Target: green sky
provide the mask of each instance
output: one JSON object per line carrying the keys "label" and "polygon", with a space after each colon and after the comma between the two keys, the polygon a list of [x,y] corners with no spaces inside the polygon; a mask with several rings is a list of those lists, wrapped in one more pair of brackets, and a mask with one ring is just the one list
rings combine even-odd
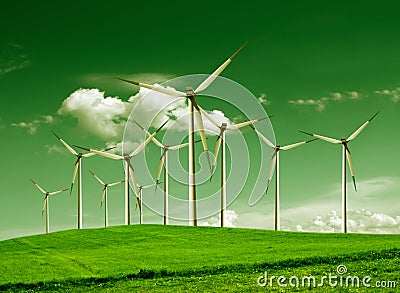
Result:
{"label": "green sky", "polygon": [[[139,90],[114,80],[113,76],[134,77],[149,83],[160,82],[183,75],[211,73],[247,39],[248,45],[222,74],[246,87],[256,97],[263,97],[266,113],[275,116],[271,119],[278,144],[287,144],[309,139],[297,131],[303,130],[337,138],[349,135],[379,109],[381,113],[350,146],[359,189],[356,194],[349,186],[349,217],[355,221],[353,231],[359,231],[364,223],[371,229],[399,233],[398,195],[400,187],[399,157],[397,150],[400,140],[397,133],[400,126],[400,54],[400,20],[398,16],[400,5],[397,1],[332,1],[264,1],[263,5],[256,3],[218,3],[202,1],[144,2],[121,1],[111,4],[106,1],[66,1],[33,3],[28,1],[3,4],[0,13],[0,132],[2,139],[0,150],[1,176],[0,215],[0,239],[44,232],[44,220],[41,216],[42,197],[28,179],[33,177],[41,186],[51,190],[69,187],[74,159],[51,134],[51,128],[70,143],[101,148],[107,144],[121,142],[121,132],[104,136],[92,131],[97,120],[76,120],[86,112],[59,112],[63,102],[78,89],[97,89],[107,97],[117,97],[125,102]],[[326,225],[323,229],[328,229],[332,223],[327,213],[337,211],[340,217],[341,148],[321,141],[281,154],[281,203],[282,225],[293,230],[299,224],[305,229],[316,226],[310,223],[318,215]],[[102,211],[99,207],[101,188],[88,172],[90,168],[106,181],[117,181],[123,178],[122,163],[94,157],[83,162],[84,190],[84,227],[98,227],[103,224]],[[229,209],[237,213],[236,226],[273,229],[273,189],[254,207],[247,206],[249,185]],[[51,231],[76,227],[76,189],[70,198],[67,192],[50,199]],[[110,223],[116,226],[123,223],[123,185],[110,190]],[[206,109],[222,111],[233,120],[239,112],[215,100],[200,99],[199,103]],[[159,152],[152,144],[146,152],[152,153],[150,163],[156,170]],[[146,210],[145,222],[162,223],[162,218]],[[243,132],[251,145],[258,140],[248,130]],[[138,221],[137,212],[132,207],[134,223]],[[214,148],[215,138],[209,138],[210,149]],[[149,190],[148,196],[162,196]],[[252,159],[257,162],[255,149]],[[100,120],[108,115],[94,117]],[[209,186],[217,186],[218,180]]]}

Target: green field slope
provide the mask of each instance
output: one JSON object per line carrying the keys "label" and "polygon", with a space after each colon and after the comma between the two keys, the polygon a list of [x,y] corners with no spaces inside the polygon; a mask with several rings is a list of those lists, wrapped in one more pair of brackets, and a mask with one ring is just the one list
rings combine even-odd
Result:
{"label": "green field slope", "polygon": [[145,225],[136,225],[96,229],[74,230],[7,240],[0,242],[0,291],[43,291],[50,290],[64,292],[72,289],[77,292],[154,291],[168,291],[172,292],[199,291],[217,292],[223,290],[250,292],[267,289],[257,286],[257,278],[265,272],[277,274],[320,275],[335,273],[337,265],[345,263],[350,273],[363,275],[368,274],[376,279],[393,280],[400,286],[398,269],[400,265],[400,235],[327,234],[278,232],[252,229],[235,229],[223,228]]}

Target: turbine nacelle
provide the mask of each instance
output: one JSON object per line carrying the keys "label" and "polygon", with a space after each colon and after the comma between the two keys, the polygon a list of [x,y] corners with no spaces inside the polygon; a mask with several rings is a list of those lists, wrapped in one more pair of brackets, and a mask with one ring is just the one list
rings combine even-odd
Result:
{"label": "turbine nacelle", "polygon": [[187,87],[186,86],[185,91],[187,98],[192,99],[196,96],[196,93],[194,91],[192,87]]}

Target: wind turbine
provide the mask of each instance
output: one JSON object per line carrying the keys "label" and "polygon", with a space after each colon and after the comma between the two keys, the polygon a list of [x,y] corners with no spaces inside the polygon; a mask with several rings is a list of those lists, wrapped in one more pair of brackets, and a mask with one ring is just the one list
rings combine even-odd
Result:
{"label": "wind turbine", "polygon": [[[167,144],[163,144],[154,137],[153,136],[152,140],[160,149],[161,147],[162,153],[158,169],[156,184],[153,184],[154,187],[161,183],[160,178],[162,170],[164,171],[164,210],[163,221],[164,225],[168,225],[168,198],[169,194],[168,165],[168,150],[178,150],[189,145],[189,143],[179,144],[181,145],[170,146]],[[137,122],[134,119],[134,121],[146,134],[150,136],[151,134]],[[141,203],[141,198],[140,201]]]}
{"label": "wind turbine", "polygon": [[283,151],[287,150],[292,149],[313,141],[317,139],[306,141],[304,141],[284,146],[282,146],[279,144],[274,145],[271,141],[266,138],[263,134],[256,129],[257,128],[252,127],[258,136],[270,147],[275,150],[271,160],[270,171],[267,184],[267,188],[266,193],[267,193],[273,174],[273,172],[275,167],[275,210],[274,229],[279,232],[280,228],[280,178],[279,157],[279,153],[282,149]]}
{"label": "wind turbine", "polygon": [[[221,73],[244,47],[248,43],[246,42],[229,58],[198,86],[194,91],[192,87],[186,87],[185,92],[139,82],[118,78],[120,80],[142,87],[146,88],[171,96],[179,98],[186,98],[189,103],[189,110],[190,114],[189,125],[189,130],[188,134],[189,138],[189,224],[193,226],[197,226],[196,190],[195,165],[195,149],[194,126],[194,117],[196,117],[204,151],[206,152],[206,156],[211,172],[211,164],[209,156],[207,143],[204,128],[203,121],[201,115],[201,109],[196,101],[196,96],[206,89]],[[195,116],[195,109],[197,114]]]}
{"label": "wind turbine", "polygon": [[352,178],[355,191],[357,191],[356,183],[352,161],[350,151],[348,147],[348,143],[356,138],[366,127],[378,114],[380,112],[378,111],[368,120],[363,124],[353,133],[347,138],[342,138],[339,140],[316,134],[312,134],[307,132],[299,131],[303,133],[334,144],[342,144],[342,216],[343,220],[342,227],[342,233],[347,233],[347,198],[346,175],[346,158],[348,163]]}
{"label": "wind turbine", "polygon": [[[77,157],[74,167],[71,186],[70,189],[70,195],[71,195],[76,177],[78,174],[78,229],[82,229],[82,174],[81,170],[82,166],[82,162],[81,159],[83,158],[87,158],[95,155],[95,153],[88,153],[84,154],[81,152],[77,152],[61,138],[53,131],[52,132],[56,137],[65,147],[69,152]],[[105,149],[105,151],[112,149],[113,148],[107,148],[109,149]]]}
{"label": "wind turbine", "polygon": [[43,208],[42,209],[42,217],[44,214],[44,210],[46,213],[46,233],[49,233],[49,209],[48,196],[51,195],[55,195],[57,194],[65,191],[69,189],[67,188],[53,192],[50,192],[46,191],[42,188],[32,179],[31,178],[32,183],[45,195]]}
{"label": "wind turbine", "polygon": [[92,152],[90,153],[98,154],[102,156],[116,160],[123,160],[125,163],[125,225],[130,225],[130,208],[129,185],[129,179],[131,176],[136,196],[138,195],[138,190],[136,180],[135,172],[133,167],[130,161],[132,157],[138,154],[150,141],[165,125],[169,120],[167,120],[152,134],[143,142],[131,153],[126,153],[119,155],[114,154],[103,151],[76,146],[76,147]]}
{"label": "wind turbine", "polygon": [[99,183],[103,185],[102,197],[100,205],[100,209],[102,206],[104,200],[105,206],[105,227],[109,226],[108,225],[108,187],[111,187],[119,184],[124,182],[126,180],[117,181],[119,182],[109,183],[105,183],[97,176],[91,171],[90,172]]}
{"label": "wind turbine", "polygon": [[214,161],[212,167],[212,172],[214,171],[219,151],[221,148],[221,189],[220,187],[221,193],[221,203],[220,226],[224,228],[224,220],[226,208],[226,171],[225,142],[225,137],[226,131],[237,129],[250,125],[266,118],[252,120],[245,122],[227,126],[227,123],[222,123],[220,126],[205,110],[201,109],[202,112],[211,123],[221,130],[216,142],[215,150],[214,155]]}
{"label": "wind turbine", "polygon": [[146,189],[155,186],[160,183],[153,183],[155,184],[145,185],[146,186],[141,185],[137,185],[138,191],[138,193],[136,197],[137,202],[136,203],[136,207],[140,208],[139,209],[139,224],[142,224],[143,222],[143,218],[142,207],[143,209],[142,201],[142,197],[143,189]]}

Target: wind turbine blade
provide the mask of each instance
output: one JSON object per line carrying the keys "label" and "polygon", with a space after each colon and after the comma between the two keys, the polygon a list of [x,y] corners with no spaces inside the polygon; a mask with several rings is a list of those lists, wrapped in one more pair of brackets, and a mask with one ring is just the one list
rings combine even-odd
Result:
{"label": "wind turbine blade", "polygon": [[313,136],[319,139],[324,140],[331,143],[337,144],[341,144],[342,142],[340,140],[334,139],[328,137],[315,134]]}
{"label": "wind turbine blade", "polygon": [[153,184],[143,186],[142,189],[144,189],[152,187],[158,185],[157,183],[153,183]]}
{"label": "wind turbine blade", "polygon": [[144,83],[133,81],[128,80],[116,77],[116,79],[142,87],[150,89],[167,95],[175,97],[186,97],[186,94],[184,93],[171,88],[165,88],[161,86],[156,86]]}
{"label": "wind turbine blade", "polygon": [[352,178],[355,190],[356,192],[357,190],[355,178],[353,166],[350,152],[347,146],[346,147],[346,156],[348,163]]}
{"label": "wind turbine blade", "polygon": [[105,198],[106,188],[108,187],[104,187],[102,192],[102,196],[100,206],[101,209],[102,207],[102,205]]}
{"label": "wind turbine blade", "polygon": [[[82,149],[87,150],[89,153],[81,155],[83,156],[81,157],[88,158],[92,157],[98,154],[95,152],[91,152],[90,149],[85,148],[74,145],[72,146]],[[101,149],[100,152],[105,152],[116,148],[115,145],[114,147],[110,147],[105,149]]]}
{"label": "wind turbine blade", "polygon": [[218,128],[220,127],[218,123],[211,117],[212,116],[208,114],[205,110],[200,107],[199,108],[202,114],[204,114],[204,115],[207,119],[208,120],[215,126]]}
{"label": "wind turbine blade", "polygon": [[217,139],[214,153],[214,161],[212,167],[212,172],[214,171],[217,161],[217,159],[218,155],[222,140],[222,134],[220,134]]}
{"label": "wind turbine blade", "polygon": [[163,144],[154,137],[153,136],[151,140],[159,147],[162,148],[165,146]]}
{"label": "wind turbine blade", "polygon": [[108,183],[108,187],[111,187],[119,184],[125,182],[125,180],[122,180],[120,181],[109,184]]}
{"label": "wind turbine blade", "polygon": [[132,157],[139,153],[154,137],[168,122],[170,120],[167,120],[152,134],[138,147],[130,154],[130,157]]}
{"label": "wind turbine blade", "polygon": [[110,153],[106,152],[93,149],[89,149],[89,151],[102,156],[105,157],[110,158],[116,160],[123,160],[124,158],[123,156]]}
{"label": "wind turbine blade", "polygon": [[183,144],[178,145],[174,146],[168,148],[171,150],[176,150],[180,149],[184,147],[186,147],[190,144],[189,143],[185,143]]}
{"label": "wind turbine blade", "polygon": [[83,150],[89,151],[90,153],[90,148],[88,148],[76,145],[73,145],[73,146]]}
{"label": "wind turbine blade", "polygon": [[140,213],[141,211],[141,207],[140,200],[138,196],[136,196],[136,209],[139,208]]}
{"label": "wind turbine blade", "polygon": [[39,186],[33,179],[31,179],[32,183],[44,194],[46,194],[46,191]]}
{"label": "wind turbine blade", "polygon": [[269,140],[260,132],[257,129],[253,128],[257,135],[270,147],[275,149],[275,145]]}
{"label": "wind turbine blade", "polygon": [[97,176],[90,170],[89,171],[100,184],[105,185],[105,183]]}
{"label": "wind turbine blade", "polygon": [[166,150],[165,149],[160,159],[160,161],[157,174],[157,178],[156,182],[159,183],[160,178],[162,170],[162,166],[163,167],[166,154]]}
{"label": "wind turbine blade", "polygon": [[44,211],[47,205],[48,196],[47,198],[47,195],[44,200],[44,203],[41,214],[42,214],[42,217],[44,215]]}
{"label": "wind turbine blade", "polygon": [[134,191],[136,196],[139,196],[138,186],[137,184],[135,172],[133,167],[131,163],[130,162],[129,160],[128,162],[129,166],[128,171],[130,176],[132,180],[133,186]]}
{"label": "wind turbine blade", "polygon": [[[272,178],[275,165],[277,155],[277,151],[275,151],[273,156],[272,157],[271,162],[269,175],[268,180],[268,185],[269,187],[269,182],[270,184]],[[268,188],[267,189],[268,191]]]}
{"label": "wind turbine blade", "polygon": [[72,179],[72,181],[70,189],[70,196],[72,193],[73,187],[77,172],[80,162],[80,158],[78,158],[74,166],[73,174]]}
{"label": "wind turbine blade", "polygon": [[297,143],[281,147],[280,146],[280,150],[287,150],[298,147],[299,146],[303,145],[307,143],[306,141],[302,141],[302,142]]}
{"label": "wind turbine blade", "polygon": [[378,115],[379,111],[377,112],[367,121],[352,134],[351,134],[347,140],[348,141],[350,141],[356,138],[374,118]]}
{"label": "wind turbine blade", "polygon": [[232,56],[219,67],[205,80],[199,85],[195,91],[196,94],[199,93],[207,88],[221,73],[229,64],[238,53],[244,48],[247,43],[246,41]]}
{"label": "wind turbine blade", "polygon": [[52,132],[56,137],[66,148],[66,149],[74,155],[78,155],[78,153],[70,146],[62,139],[53,131]]}
{"label": "wind turbine blade", "polygon": [[[132,119],[139,127],[140,128],[149,136],[151,136],[151,134],[148,130],[143,127],[134,119]],[[152,140],[158,147],[162,148],[165,146],[160,142],[154,137],[153,136]]]}
{"label": "wind turbine blade", "polygon": [[317,138],[334,144],[339,144],[343,143],[339,140],[331,138],[328,137],[315,134],[307,133],[309,132],[300,131],[300,132]]}
{"label": "wind turbine blade", "polygon": [[238,129],[249,125],[265,119],[267,118],[263,118],[261,119],[256,119],[248,121],[245,122],[232,125],[231,124],[228,128],[227,126],[227,130]]}
{"label": "wind turbine blade", "polygon": [[64,188],[64,189],[53,192],[50,192],[49,195],[55,195],[65,191],[69,189],[70,188]]}
{"label": "wind turbine blade", "polygon": [[204,129],[204,125],[202,119],[200,110],[197,107],[195,113],[195,116],[198,123],[199,129],[199,131],[198,129],[200,135],[203,146],[204,152],[205,150],[207,161],[211,172],[211,165],[210,158],[208,150],[207,140]]}
{"label": "wind turbine blade", "polygon": [[270,186],[271,181],[269,180],[268,179],[267,186],[267,187],[265,191],[265,194],[267,194]]}

